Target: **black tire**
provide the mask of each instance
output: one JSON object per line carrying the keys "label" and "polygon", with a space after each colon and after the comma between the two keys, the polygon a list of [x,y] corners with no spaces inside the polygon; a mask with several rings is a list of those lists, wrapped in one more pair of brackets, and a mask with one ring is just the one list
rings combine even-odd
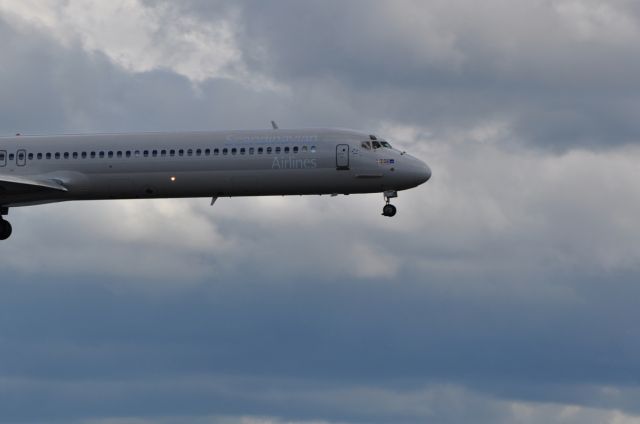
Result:
{"label": "black tire", "polygon": [[5,240],[9,238],[11,236],[12,232],[12,228],[11,224],[7,221],[3,220],[0,220],[0,240]]}
{"label": "black tire", "polygon": [[383,211],[383,215],[388,217],[392,217],[396,215],[397,211],[396,207],[394,205],[388,204],[384,206]]}

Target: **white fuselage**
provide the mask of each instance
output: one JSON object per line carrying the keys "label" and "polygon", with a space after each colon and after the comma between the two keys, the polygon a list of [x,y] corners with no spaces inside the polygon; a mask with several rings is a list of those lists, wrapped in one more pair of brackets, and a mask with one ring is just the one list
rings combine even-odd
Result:
{"label": "white fuselage", "polygon": [[284,195],[369,193],[402,190],[417,186],[429,179],[431,173],[426,164],[409,155],[389,147],[367,148],[375,137],[352,131],[326,129],[310,130],[295,130],[81,135],[47,136],[21,136],[0,138],[0,206],[5,208],[68,200]]}

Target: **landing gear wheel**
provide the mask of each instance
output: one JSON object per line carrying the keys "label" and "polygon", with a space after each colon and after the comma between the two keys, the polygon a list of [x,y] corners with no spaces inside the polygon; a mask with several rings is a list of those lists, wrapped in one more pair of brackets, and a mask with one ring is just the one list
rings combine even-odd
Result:
{"label": "landing gear wheel", "polygon": [[386,205],[383,207],[383,211],[382,215],[388,217],[392,217],[396,215],[397,211],[396,207],[390,204],[390,199],[399,197],[396,190],[386,190],[383,194]]}
{"label": "landing gear wheel", "polygon": [[391,204],[388,204],[384,206],[383,211],[383,216],[390,217],[396,216],[397,210],[395,206]]}
{"label": "landing gear wheel", "polygon": [[11,236],[12,232],[12,228],[11,224],[7,221],[0,219],[0,240],[5,240],[9,238]]}

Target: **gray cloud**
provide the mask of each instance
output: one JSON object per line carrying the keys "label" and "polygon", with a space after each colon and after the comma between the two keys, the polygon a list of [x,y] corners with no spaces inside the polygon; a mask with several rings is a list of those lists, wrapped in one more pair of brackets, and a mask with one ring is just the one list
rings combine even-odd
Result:
{"label": "gray cloud", "polygon": [[[492,1],[477,5],[466,2],[407,1],[301,3],[293,1],[270,3],[246,1],[233,3],[243,18],[236,31],[244,58],[254,68],[296,89],[313,85],[325,86],[326,81],[338,81],[341,90],[349,89],[349,102],[371,120],[390,119],[412,125],[428,126],[445,137],[459,128],[473,128],[482,122],[508,122],[514,141],[554,149],[565,149],[574,146],[602,147],[637,142],[640,130],[637,124],[638,97],[633,93],[638,81],[640,63],[634,53],[639,34],[638,15],[630,2],[514,2]],[[175,9],[182,13],[191,13],[203,21],[226,10],[225,3],[192,0]],[[329,85],[326,89],[335,95],[340,93]],[[147,1],[149,5],[165,4],[161,1]]]}

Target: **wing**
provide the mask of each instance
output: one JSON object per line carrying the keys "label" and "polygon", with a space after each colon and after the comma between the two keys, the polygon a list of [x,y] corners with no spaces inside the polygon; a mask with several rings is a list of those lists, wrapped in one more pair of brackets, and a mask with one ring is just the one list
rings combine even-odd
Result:
{"label": "wing", "polygon": [[61,182],[50,179],[41,179],[29,177],[0,174],[0,198],[4,195],[20,195],[46,191],[52,191],[67,192],[68,190]]}

